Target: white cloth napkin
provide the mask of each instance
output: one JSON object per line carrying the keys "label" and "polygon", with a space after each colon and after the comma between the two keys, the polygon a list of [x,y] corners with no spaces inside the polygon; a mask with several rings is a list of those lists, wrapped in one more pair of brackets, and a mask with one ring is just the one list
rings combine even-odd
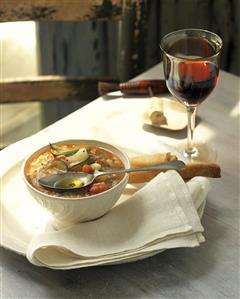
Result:
{"label": "white cloth napkin", "polygon": [[169,248],[186,247],[195,247],[205,240],[202,234],[203,230],[200,220],[204,209],[206,197],[210,187],[209,182],[206,178],[200,177],[196,177],[187,183],[185,183],[175,170],[160,174],[138,191],[134,195],[124,202],[114,207],[108,214],[97,220],[78,224],[64,230],[47,232],[34,236],[28,247],[27,256],[30,262],[36,265],[57,269],[67,269],[85,267],[97,265],[117,263],[125,261],[130,261],[150,256]]}

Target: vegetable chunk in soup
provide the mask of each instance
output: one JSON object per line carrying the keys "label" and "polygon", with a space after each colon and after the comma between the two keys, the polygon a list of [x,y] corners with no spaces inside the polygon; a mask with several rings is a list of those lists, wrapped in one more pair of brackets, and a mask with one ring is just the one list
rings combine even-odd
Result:
{"label": "vegetable chunk in soup", "polygon": [[38,183],[39,178],[49,175],[62,172],[68,172],[66,171],[93,173],[113,170],[124,169],[124,164],[115,154],[101,147],[88,146],[87,144],[66,144],[58,145],[50,144],[49,148],[36,157],[32,158],[26,170],[26,176],[31,185],[40,191],[51,195],[62,196],[71,198],[74,197],[84,197],[100,193],[109,189],[119,183],[124,176],[124,174],[116,174],[101,176],[95,179],[93,183],[88,186],[79,189],[63,191],[46,188],[42,186]]}

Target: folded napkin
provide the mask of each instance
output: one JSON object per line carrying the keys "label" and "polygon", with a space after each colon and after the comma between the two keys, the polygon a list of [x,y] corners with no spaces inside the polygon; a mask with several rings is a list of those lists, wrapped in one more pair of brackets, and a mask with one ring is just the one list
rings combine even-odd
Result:
{"label": "folded napkin", "polygon": [[27,257],[31,263],[40,266],[57,269],[67,269],[85,267],[104,264],[111,264],[140,259],[157,253],[169,248],[186,247],[195,247],[205,240],[202,234],[203,230],[200,220],[204,209],[206,197],[209,190],[209,182],[206,178],[200,177],[196,177],[186,184],[175,170],[160,174],[135,193],[132,197],[113,208],[109,213],[97,220],[78,224],[64,230],[47,232],[39,234],[33,237],[28,247]]}

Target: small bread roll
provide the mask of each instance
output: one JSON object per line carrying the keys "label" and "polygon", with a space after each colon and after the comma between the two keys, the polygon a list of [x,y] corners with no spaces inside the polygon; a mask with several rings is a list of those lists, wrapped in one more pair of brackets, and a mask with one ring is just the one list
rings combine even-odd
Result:
{"label": "small bread roll", "polygon": [[150,111],[150,115],[149,117],[152,124],[153,125],[159,126],[162,125],[166,125],[167,123],[166,117],[164,116],[163,112],[159,111],[155,111],[155,110],[151,112]]}
{"label": "small bread roll", "polygon": [[[178,170],[178,172],[184,180],[188,180],[196,176],[200,176],[216,178],[221,177],[221,171],[220,166],[214,163],[204,162],[196,162],[187,164],[185,168]],[[131,167],[135,168],[155,165],[174,160],[178,160],[176,156],[169,153],[164,153],[162,154],[144,155],[136,157],[130,159]],[[167,170],[155,170],[153,171],[133,172],[129,174],[129,183],[144,183],[149,181],[155,177],[155,176],[161,172],[165,172]]]}
{"label": "small bread roll", "polygon": [[164,114],[163,105],[163,101],[161,101],[161,99],[154,97],[151,100],[151,104],[147,112],[150,121],[153,125],[157,125],[158,126],[167,124],[167,120]]}

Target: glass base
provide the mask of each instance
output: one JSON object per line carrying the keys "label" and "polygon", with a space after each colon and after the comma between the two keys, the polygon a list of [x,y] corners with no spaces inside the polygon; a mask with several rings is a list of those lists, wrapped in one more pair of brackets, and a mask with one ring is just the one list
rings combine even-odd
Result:
{"label": "glass base", "polygon": [[178,144],[178,148],[179,150],[188,161],[193,162],[213,162],[213,163],[217,161],[217,152],[213,145],[210,143],[195,142],[195,146],[193,151],[189,152],[186,149],[186,142],[182,142]]}
{"label": "glass base", "polygon": [[191,161],[195,159],[196,160],[198,158],[199,154],[198,149],[195,147],[190,148],[192,149],[185,149],[183,153],[184,157],[190,160]]}

